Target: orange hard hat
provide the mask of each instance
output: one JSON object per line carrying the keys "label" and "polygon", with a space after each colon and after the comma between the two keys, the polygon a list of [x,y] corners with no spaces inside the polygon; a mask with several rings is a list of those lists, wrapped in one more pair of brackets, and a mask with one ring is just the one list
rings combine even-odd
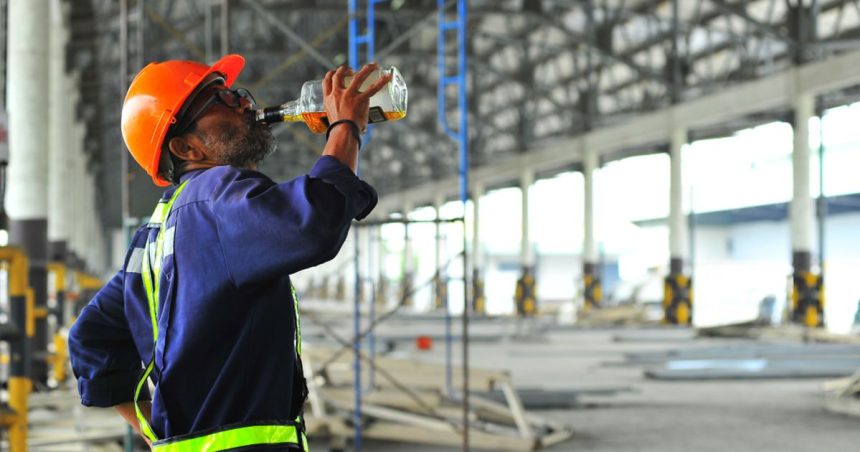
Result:
{"label": "orange hard hat", "polygon": [[159,186],[168,186],[169,182],[158,176],[158,171],[163,142],[170,126],[177,121],[177,115],[183,104],[201,83],[213,74],[219,74],[223,77],[225,86],[230,87],[244,67],[245,60],[241,55],[231,54],[222,58],[211,66],[191,61],[172,60],[158,63],[150,63],[139,72],[130,85],[123,104],[121,119],[121,129],[124,142],[135,160],[151,177],[154,183]]}

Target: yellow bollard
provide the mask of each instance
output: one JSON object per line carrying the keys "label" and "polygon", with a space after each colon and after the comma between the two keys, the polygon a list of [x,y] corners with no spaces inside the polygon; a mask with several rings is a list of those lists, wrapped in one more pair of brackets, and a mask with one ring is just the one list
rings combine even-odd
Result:
{"label": "yellow bollard", "polygon": [[686,325],[690,325],[692,320],[693,300],[693,291],[691,278],[682,274],[670,274],[664,280],[664,297],[663,301],[664,315],[662,323],[667,324]]}
{"label": "yellow bollard", "polygon": [[30,379],[22,377],[10,377],[8,382],[9,394],[9,405],[16,413],[15,419],[9,429],[10,452],[25,452],[27,448],[28,422],[28,398],[32,388],[32,384]]}
{"label": "yellow bollard", "polygon": [[66,363],[68,359],[67,345],[65,337],[59,333],[54,335],[53,344],[54,342],[54,356],[51,358],[54,378],[57,383],[63,382],[66,378]]}
{"label": "yellow bollard", "polygon": [[0,259],[8,270],[8,292],[11,317],[18,327],[23,329],[24,334],[10,342],[10,376],[8,381],[9,405],[15,413],[9,428],[10,452],[25,452],[27,448],[28,416],[28,398],[32,388],[32,384],[26,373],[25,364],[30,357],[25,355],[30,351],[26,344],[35,334],[34,302],[33,291],[29,286],[28,277],[29,266],[27,256],[20,249],[13,247],[0,247]]}

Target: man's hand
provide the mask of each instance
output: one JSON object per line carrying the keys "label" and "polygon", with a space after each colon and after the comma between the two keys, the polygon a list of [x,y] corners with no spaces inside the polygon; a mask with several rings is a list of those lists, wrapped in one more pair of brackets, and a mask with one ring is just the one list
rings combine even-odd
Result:
{"label": "man's hand", "polygon": [[[368,122],[369,100],[375,94],[382,90],[391,79],[390,73],[384,75],[364,91],[360,91],[360,87],[371,74],[379,69],[378,65],[373,62],[362,67],[358,73],[353,73],[352,69],[344,65],[333,71],[329,71],[324,78],[322,86],[324,107],[329,123],[345,119],[355,122],[361,132],[365,132]],[[348,87],[344,83],[344,79],[350,75],[354,75]]]}
{"label": "man's hand", "polygon": [[[353,75],[353,71],[345,66],[340,66],[337,70],[328,72],[322,82],[324,107],[330,124],[340,120],[352,120],[362,133],[367,129],[369,111],[369,101],[371,97],[382,89],[391,79],[391,75],[386,73],[364,91],[358,91],[372,72],[379,69],[377,64],[368,64],[355,74],[349,86],[344,86],[344,79],[348,76]],[[358,144],[352,134],[351,128],[347,123],[332,129],[322,155],[332,156],[355,171],[357,166],[357,158]]]}
{"label": "man's hand", "polygon": [[[126,421],[135,431],[139,435],[143,438],[146,443],[151,447],[151,440],[142,433],[136,414],[133,402],[128,402],[113,407]],[[140,408],[147,421],[151,423],[151,402],[147,400],[139,402]]]}

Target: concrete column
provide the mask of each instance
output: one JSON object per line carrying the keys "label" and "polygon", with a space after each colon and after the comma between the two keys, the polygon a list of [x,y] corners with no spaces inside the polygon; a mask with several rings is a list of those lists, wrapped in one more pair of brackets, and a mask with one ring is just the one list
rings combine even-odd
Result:
{"label": "concrete column", "polygon": [[534,171],[526,168],[521,175],[520,182],[522,197],[521,209],[522,213],[522,227],[520,260],[522,268],[521,276],[517,283],[515,294],[515,300],[518,314],[522,316],[530,316],[536,313],[536,296],[535,289],[536,285],[534,264],[535,258],[529,228],[529,193],[534,180]]}
{"label": "concrete column", "polygon": [[230,30],[230,9],[229,0],[221,0],[220,35],[221,55],[227,55],[229,52]]}
{"label": "concrete column", "polygon": [[[8,72],[7,87],[9,119],[9,138],[10,158],[5,205],[9,218],[9,234],[10,244],[22,247],[28,256],[30,264],[30,285],[34,290],[36,307],[45,307],[47,298],[47,271],[48,246],[47,234],[48,138],[45,132],[50,126],[45,113],[51,109],[49,93],[49,41],[44,35],[51,29],[49,1],[10,0],[8,7]],[[46,325],[45,318],[36,321],[36,334],[33,340],[33,358],[32,379],[46,383],[48,367],[44,357],[47,350]]]}
{"label": "concrete column", "polygon": [[522,226],[521,245],[520,260],[523,268],[531,268],[534,264],[534,257],[533,248],[530,236],[529,225],[529,193],[531,186],[534,182],[534,174],[532,170],[525,170],[522,174],[520,180],[520,186],[522,194],[521,209],[522,214],[521,221]]}
{"label": "concrete column", "polygon": [[83,216],[84,206],[84,188],[87,181],[87,175],[85,169],[85,161],[84,144],[85,128],[82,123],[75,122],[73,129],[73,153],[75,157],[72,167],[73,176],[72,180],[73,186],[72,194],[73,198],[72,205],[72,212],[70,216],[71,232],[71,241],[72,249],[79,260],[84,258],[85,242],[83,235],[85,229]]}
{"label": "concrete column", "polygon": [[[413,249],[409,232],[410,227],[408,223],[404,223],[404,234],[403,263],[401,289],[401,300],[406,300],[404,304],[412,306],[412,297],[408,295],[411,291],[413,286],[413,280],[415,271],[414,266]],[[414,210],[414,206],[410,202],[403,205],[403,219],[408,222],[410,213]]]}
{"label": "concrete column", "polygon": [[811,271],[811,252],[813,248],[815,212],[813,199],[810,193],[810,184],[811,174],[808,121],[814,114],[814,96],[807,94],[798,96],[795,100],[793,167],[793,198],[790,205],[791,234],[793,257],[793,263],[795,271]]}
{"label": "concrete column", "polygon": [[78,81],[79,77],[78,73],[67,76],[66,84],[67,94],[64,105],[67,115],[65,132],[66,136],[64,157],[65,173],[63,187],[65,195],[65,202],[61,203],[61,218],[65,219],[66,241],[66,253],[69,254],[73,250],[72,243],[74,232],[74,221],[77,183],[79,183],[76,167],[82,164],[79,154],[80,141],[78,134],[76,115],[76,107],[80,97]]}
{"label": "concrete column", "polygon": [[815,215],[814,202],[810,192],[811,170],[808,121],[814,114],[815,99],[813,95],[804,93],[798,95],[794,100],[794,144],[792,160],[793,164],[793,196],[790,207],[791,236],[793,272],[793,281],[791,305],[791,319],[808,327],[820,327],[824,325],[823,275],[812,273],[812,255],[815,233]]}
{"label": "concrete column", "polygon": [[437,221],[435,224],[435,255],[434,262],[436,271],[436,275],[434,283],[434,308],[438,310],[444,309],[447,305],[447,270],[440,268],[443,264],[442,251],[444,244],[442,233],[442,223],[438,222],[442,218],[441,213],[441,209],[445,202],[444,196],[437,196],[434,201],[435,217]]}
{"label": "concrete column", "polygon": [[[378,226],[373,228],[377,237],[377,243],[378,249],[377,258],[378,262],[377,269],[378,274],[377,293],[377,304],[384,308],[388,306],[388,279],[385,266],[386,264],[386,243],[382,231],[382,226]],[[381,220],[389,218],[387,212],[379,212],[376,218]]]}
{"label": "concrete column", "polygon": [[683,189],[681,149],[687,140],[687,131],[678,127],[671,132],[670,151],[670,225],[670,274],[683,274],[685,262],[688,256],[688,235],[686,217],[683,211]]}
{"label": "concrete column", "polygon": [[48,196],[48,224],[49,260],[63,262],[65,258],[68,234],[68,218],[64,216],[65,212],[64,205],[68,204],[66,181],[69,175],[65,155],[69,153],[69,132],[70,110],[67,106],[69,94],[67,77],[65,71],[65,48],[68,37],[68,33],[63,16],[57,11],[51,17],[52,26],[50,36],[50,91],[51,107],[49,111],[49,125]]}
{"label": "concrete column", "polygon": [[583,217],[584,223],[583,262],[583,281],[584,305],[585,309],[595,308],[599,306],[602,293],[598,271],[598,256],[594,233],[594,174],[598,166],[598,154],[592,149],[583,149],[584,202],[584,213]]}
{"label": "concrete column", "polygon": [[483,271],[484,267],[483,256],[482,237],[480,231],[481,218],[480,211],[480,202],[485,192],[485,188],[483,184],[479,182],[472,183],[473,219],[473,243],[471,259],[472,267],[472,286],[473,314],[482,315],[486,313],[486,302],[484,288]]}
{"label": "concrete column", "polygon": [[471,259],[473,275],[479,275],[483,267],[482,244],[482,237],[480,231],[481,218],[480,213],[480,205],[481,199],[485,193],[485,188],[483,184],[475,181],[472,185],[473,223],[472,238],[473,247]]}
{"label": "concrete column", "polygon": [[683,210],[682,148],[687,140],[687,130],[680,128],[671,130],[670,141],[670,220],[669,224],[670,242],[670,267],[669,274],[665,279],[663,307],[664,307],[664,323],[687,325],[692,324],[692,280],[685,272],[685,265],[688,258],[688,235],[686,217]]}

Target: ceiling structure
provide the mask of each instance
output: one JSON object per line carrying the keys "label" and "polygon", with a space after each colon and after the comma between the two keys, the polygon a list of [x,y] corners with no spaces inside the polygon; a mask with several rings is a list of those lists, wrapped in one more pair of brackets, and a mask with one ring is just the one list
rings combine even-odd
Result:
{"label": "ceiling structure", "polygon": [[[468,33],[469,150],[473,170],[541,149],[545,144],[630,120],[633,116],[719,92],[727,87],[860,48],[860,0],[469,0]],[[327,70],[345,62],[348,49],[348,2],[341,0],[69,0],[71,23],[67,70],[80,73],[82,100],[77,110],[88,129],[86,144],[90,168],[99,175],[105,225],[118,228],[122,217],[120,196],[122,148],[119,125],[122,98],[129,80],[146,62],[180,58],[212,62],[226,52],[243,54],[248,63],[237,84],[251,89],[260,103],[270,105],[296,98],[303,81],[321,78]],[[392,0],[376,6],[376,61],[400,68],[409,87],[409,113],[404,120],[377,126],[361,162],[362,175],[384,195],[457,174],[458,146],[442,132],[437,117],[437,5],[435,0]],[[323,140],[301,124],[276,125],[279,148],[262,170],[279,181],[308,171],[322,149]],[[134,217],[146,216],[159,192],[132,162],[130,212]],[[738,118],[732,122],[690,131],[692,138],[718,136],[765,121],[790,118],[790,112],[774,110]],[[840,104],[859,98],[855,88],[828,95],[821,106]],[[620,150],[620,155],[661,151],[661,143],[637,149]],[[450,111],[450,124],[457,124],[456,112]]]}

